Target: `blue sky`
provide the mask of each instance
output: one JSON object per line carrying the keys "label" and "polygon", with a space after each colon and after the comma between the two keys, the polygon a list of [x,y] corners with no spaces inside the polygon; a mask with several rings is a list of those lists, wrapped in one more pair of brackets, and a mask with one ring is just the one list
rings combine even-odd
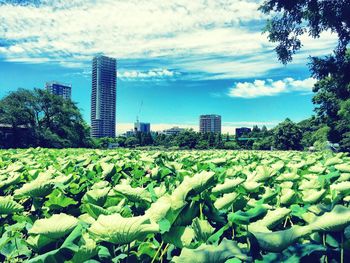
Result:
{"label": "blue sky", "polygon": [[72,99],[77,102],[86,121],[90,123],[91,59],[95,54],[104,54],[118,59],[117,99],[117,129],[120,134],[131,127],[138,114],[141,121],[151,122],[152,130],[160,130],[174,125],[198,129],[198,115],[210,113],[222,114],[223,131],[233,133],[235,127],[258,125],[273,126],[287,117],[299,122],[313,114],[312,93],[313,81],[307,67],[308,55],[328,55],[336,43],[336,37],[327,31],[317,41],[302,35],[303,49],[295,55],[293,62],[285,67],[279,63],[273,50],[276,45],[268,42],[266,35],[261,33],[266,19],[257,9],[261,1],[249,0],[165,1],[101,0],[97,1],[69,0],[51,1],[0,1],[0,98],[20,87],[24,88],[45,87],[45,82],[54,80],[72,84]]}

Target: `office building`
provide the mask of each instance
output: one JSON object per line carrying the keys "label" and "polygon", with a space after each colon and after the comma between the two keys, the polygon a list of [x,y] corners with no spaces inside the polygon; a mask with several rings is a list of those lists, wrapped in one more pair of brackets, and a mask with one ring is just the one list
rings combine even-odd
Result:
{"label": "office building", "polygon": [[163,134],[168,135],[176,135],[180,133],[180,132],[184,130],[183,128],[180,128],[176,126],[174,127],[173,127],[169,129],[163,130]]}
{"label": "office building", "polygon": [[199,126],[199,130],[201,133],[205,133],[209,132],[214,133],[221,133],[221,116],[219,115],[212,114],[208,115],[201,115],[200,117]]}
{"label": "office building", "polygon": [[54,82],[54,81],[52,82],[47,82],[45,87],[47,91],[55,95],[57,95],[62,97],[65,99],[71,99],[71,92],[72,88],[70,84],[65,84],[58,82]]}
{"label": "office building", "polygon": [[137,132],[146,133],[150,133],[150,123],[146,123],[140,122],[137,120],[134,124],[134,129],[135,133]]}
{"label": "office building", "polygon": [[240,128],[236,128],[235,131],[236,138],[239,138],[250,133],[251,131],[251,129],[246,127],[242,127]]}
{"label": "office building", "polygon": [[116,59],[103,56],[97,56],[93,58],[92,65],[92,84],[91,107],[91,136],[95,138],[108,137],[115,137],[116,133],[116,86],[117,64]]}

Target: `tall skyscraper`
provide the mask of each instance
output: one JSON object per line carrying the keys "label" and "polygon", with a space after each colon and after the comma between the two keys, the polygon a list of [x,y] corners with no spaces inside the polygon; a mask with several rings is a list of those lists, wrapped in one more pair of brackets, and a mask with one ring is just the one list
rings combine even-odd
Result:
{"label": "tall skyscraper", "polygon": [[53,81],[51,82],[47,82],[46,85],[46,90],[51,93],[62,97],[65,99],[71,99],[71,92],[72,86],[69,84],[65,84],[58,82]]}
{"label": "tall skyscraper", "polygon": [[117,64],[116,59],[103,56],[97,56],[93,58],[92,65],[92,85],[91,108],[91,136],[95,138],[108,137],[115,137],[116,133],[116,86]]}
{"label": "tall skyscraper", "polygon": [[212,114],[210,115],[201,115],[200,118],[199,126],[199,131],[202,133],[210,132],[215,133],[221,133],[221,116],[219,115]]}

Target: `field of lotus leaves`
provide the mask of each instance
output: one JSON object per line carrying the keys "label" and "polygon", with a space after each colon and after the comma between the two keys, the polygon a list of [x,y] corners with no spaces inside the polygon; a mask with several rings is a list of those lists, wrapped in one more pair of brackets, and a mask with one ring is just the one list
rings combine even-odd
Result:
{"label": "field of lotus leaves", "polygon": [[130,262],[227,262],[346,262],[350,255],[350,158],[344,154],[292,152],[234,151],[163,151],[64,149],[65,150],[37,149],[0,151],[0,262],[7,262]]}

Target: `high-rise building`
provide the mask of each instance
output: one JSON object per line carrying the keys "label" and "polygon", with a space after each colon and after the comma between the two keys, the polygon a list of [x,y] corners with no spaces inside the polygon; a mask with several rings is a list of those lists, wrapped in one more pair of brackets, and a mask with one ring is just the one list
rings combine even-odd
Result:
{"label": "high-rise building", "polygon": [[134,129],[135,133],[137,132],[146,133],[150,133],[150,123],[146,123],[140,122],[137,120],[138,121],[134,123]]}
{"label": "high-rise building", "polygon": [[58,82],[53,81],[51,82],[47,82],[45,87],[47,91],[55,95],[57,95],[62,97],[65,99],[71,99],[71,92],[72,86],[69,84],[65,84]]}
{"label": "high-rise building", "polygon": [[251,131],[251,129],[246,127],[242,127],[240,128],[236,128],[235,130],[235,134],[237,138],[242,137],[244,135],[246,135],[250,133]]}
{"label": "high-rise building", "polygon": [[199,131],[202,133],[210,132],[215,133],[221,133],[221,116],[219,115],[211,114],[209,115],[202,115],[200,116],[199,127]]}
{"label": "high-rise building", "polygon": [[95,138],[108,137],[115,137],[116,133],[116,86],[117,64],[116,59],[103,56],[95,56],[92,61],[92,85],[91,108],[91,136]]}

